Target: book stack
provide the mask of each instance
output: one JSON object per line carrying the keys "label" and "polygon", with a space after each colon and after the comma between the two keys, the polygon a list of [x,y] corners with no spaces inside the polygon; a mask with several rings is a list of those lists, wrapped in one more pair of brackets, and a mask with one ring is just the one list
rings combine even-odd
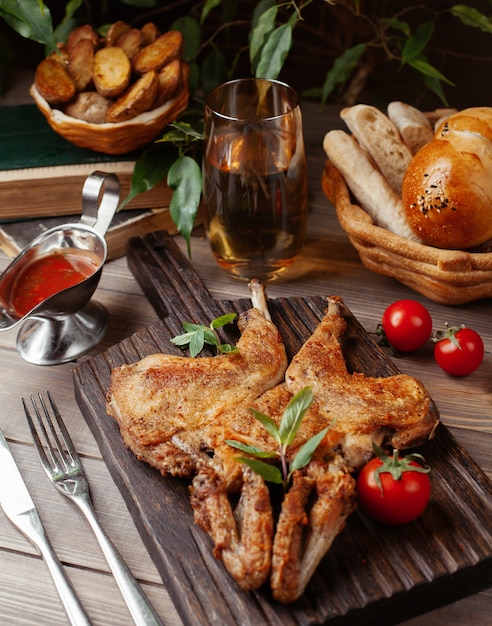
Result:
{"label": "book stack", "polygon": [[[55,133],[34,104],[0,107],[0,250],[14,258],[32,239],[46,230],[60,224],[79,221],[82,209],[82,187],[88,175],[97,170],[116,174],[119,178],[121,189],[120,200],[125,199],[130,190],[133,171],[138,154],[118,155],[106,155],[77,147]],[[178,231],[168,211],[172,193],[170,189],[163,180],[151,190],[138,195],[116,214],[106,234],[109,260],[124,255],[128,238],[163,228],[173,234]]]}

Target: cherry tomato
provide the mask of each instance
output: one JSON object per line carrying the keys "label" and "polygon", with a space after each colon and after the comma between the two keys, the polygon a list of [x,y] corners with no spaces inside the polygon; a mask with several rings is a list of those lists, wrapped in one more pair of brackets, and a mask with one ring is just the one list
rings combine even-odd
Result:
{"label": "cherry tomato", "polygon": [[390,457],[381,450],[377,449],[378,456],[372,459],[363,466],[357,478],[357,488],[359,504],[370,516],[377,520],[390,525],[401,525],[412,521],[422,514],[429,502],[431,490],[430,480],[428,475],[429,469],[421,465],[416,459],[422,460],[421,455],[411,454],[401,458],[396,451]]}
{"label": "cherry tomato", "polygon": [[476,370],[482,362],[484,355],[484,345],[481,336],[474,330],[462,326],[449,328],[443,333],[437,333],[437,341],[434,348],[434,356],[437,363],[444,371],[451,375],[458,376],[465,376],[470,374]]}
{"label": "cherry tomato", "polygon": [[383,314],[382,321],[382,328],[389,344],[396,350],[400,352],[412,352],[423,346],[430,339],[432,332],[432,319],[430,314],[424,305],[414,300],[407,299],[397,301],[388,306]]}

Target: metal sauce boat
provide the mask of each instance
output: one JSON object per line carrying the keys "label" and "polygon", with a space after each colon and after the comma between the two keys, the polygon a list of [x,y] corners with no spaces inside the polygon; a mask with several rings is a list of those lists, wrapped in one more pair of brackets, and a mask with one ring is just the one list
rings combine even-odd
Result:
{"label": "metal sauce boat", "polygon": [[[8,330],[22,323],[17,339],[17,350],[26,361],[40,365],[53,365],[71,361],[88,352],[102,340],[107,328],[107,312],[102,304],[90,301],[99,282],[107,255],[107,246],[104,236],[118,207],[120,187],[117,175],[94,171],[85,181],[82,192],[82,215],[79,223],[70,223],[52,228],[37,237],[14,259],[0,276],[0,331]],[[25,314],[19,313],[12,304],[13,293],[20,275],[34,261],[55,253],[73,251],[89,258],[94,265],[94,271],[86,278],[74,285],[60,290],[45,298]]]}

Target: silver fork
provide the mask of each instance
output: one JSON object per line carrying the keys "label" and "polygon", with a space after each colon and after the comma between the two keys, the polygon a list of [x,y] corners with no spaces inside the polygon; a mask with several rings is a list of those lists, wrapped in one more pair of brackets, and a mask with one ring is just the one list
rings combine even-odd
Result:
{"label": "silver fork", "polygon": [[99,543],[135,623],[139,626],[163,626],[161,621],[126,564],[104,531],[96,517],[90,494],[89,485],[81,462],[58,409],[49,391],[47,393],[49,406],[40,393],[37,394],[41,411],[33,394],[30,398],[38,426],[37,428],[26,401],[23,397],[22,402],[31,433],[45,471],[57,490],[74,502],[85,515]]}

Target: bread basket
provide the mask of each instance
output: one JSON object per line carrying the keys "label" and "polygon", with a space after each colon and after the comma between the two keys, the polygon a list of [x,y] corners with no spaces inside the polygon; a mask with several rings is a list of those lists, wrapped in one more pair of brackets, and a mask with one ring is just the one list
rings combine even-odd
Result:
{"label": "bread basket", "polygon": [[349,190],[341,173],[331,162],[327,161],[322,176],[322,187],[325,194],[335,206],[339,222],[348,235],[351,242],[358,252],[362,263],[371,271],[394,278],[410,288],[436,302],[449,305],[463,304],[492,296],[492,252],[472,253],[465,251],[440,249],[413,242],[403,238],[375,225],[369,215],[360,207],[353,204]]}
{"label": "bread basket", "polygon": [[31,85],[30,91],[35,103],[45,117],[52,129],[70,142],[80,147],[107,154],[125,154],[144,147],[149,144],[160,134],[162,130],[179,116],[188,106],[189,92],[187,88],[182,89],[177,96],[160,107],[141,114],[134,118],[125,122],[96,124],[88,122],[68,116],[59,109],[53,108],[48,103],[40,94],[35,85]]}

